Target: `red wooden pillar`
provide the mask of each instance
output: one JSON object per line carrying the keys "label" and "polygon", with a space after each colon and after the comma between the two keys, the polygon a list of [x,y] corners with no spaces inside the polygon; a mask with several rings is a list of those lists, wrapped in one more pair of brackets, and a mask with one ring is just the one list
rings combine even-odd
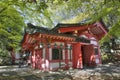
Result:
{"label": "red wooden pillar", "polygon": [[31,59],[32,58],[31,60],[32,66],[32,68],[35,68],[35,50],[33,48],[32,53]]}
{"label": "red wooden pillar", "polygon": [[80,49],[79,50],[78,59],[77,64],[77,68],[81,68],[82,69],[83,68],[83,64],[82,57],[81,45],[79,45]]}
{"label": "red wooden pillar", "polygon": [[39,55],[40,57],[39,53],[40,55],[39,50],[40,49],[36,49],[35,52],[35,69],[38,69],[39,63],[38,65],[39,59]]}
{"label": "red wooden pillar", "polygon": [[35,69],[38,69],[38,62],[37,64],[38,60],[38,51],[39,53],[38,49],[36,50],[35,51]]}
{"label": "red wooden pillar", "polygon": [[46,52],[45,61],[45,70],[48,71],[49,71],[50,68],[49,63],[49,52],[50,54],[48,45],[44,48],[46,48]]}
{"label": "red wooden pillar", "polygon": [[66,66],[65,66],[67,70],[69,66],[68,63],[69,63],[68,56],[68,50],[66,42],[65,45],[65,62]]}
{"label": "red wooden pillar", "polygon": [[35,64],[37,65],[35,65],[37,69],[41,69],[41,62],[42,58],[41,60],[42,54],[42,49],[37,49],[35,55],[36,55]]}
{"label": "red wooden pillar", "polygon": [[42,57],[42,49],[39,49],[39,69],[41,69],[41,65]]}
{"label": "red wooden pillar", "polygon": [[73,68],[82,68],[83,64],[82,63],[82,58],[81,47],[80,43],[77,43],[73,45],[73,52],[72,57],[73,55],[73,62],[72,60],[73,64]]}
{"label": "red wooden pillar", "polygon": [[49,49],[50,48],[46,47],[46,55],[45,57],[48,61],[49,59]]}

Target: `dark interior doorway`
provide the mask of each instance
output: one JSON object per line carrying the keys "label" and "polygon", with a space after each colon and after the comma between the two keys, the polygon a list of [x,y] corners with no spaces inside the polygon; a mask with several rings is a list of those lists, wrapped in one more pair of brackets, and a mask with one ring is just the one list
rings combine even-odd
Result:
{"label": "dark interior doorway", "polygon": [[84,46],[81,47],[82,54],[82,58],[83,68],[85,67],[85,59],[84,61],[85,57],[84,59],[85,54],[84,51]]}
{"label": "dark interior doorway", "polygon": [[81,47],[82,55],[83,68],[84,67],[90,67],[91,66],[93,62],[92,59],[91,59],[94,54],[94,50],[93,45],[85,45]]}

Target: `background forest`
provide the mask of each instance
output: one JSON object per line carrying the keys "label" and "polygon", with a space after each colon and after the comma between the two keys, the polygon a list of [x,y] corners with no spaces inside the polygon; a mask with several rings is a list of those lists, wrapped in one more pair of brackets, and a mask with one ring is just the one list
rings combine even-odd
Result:
{"label": "background forest", "polygon": [[13,49],[17,50],[20,48],[20,44],[24,34],[24,29],[26,28],[26,24],[29,23],[31,23],[35,25],[40,26],[52,28],[58,23],[78,23],[82,21],[84,23],[90,23],[95,21],[102,20],[109,31],[108,35],[106,35],[100,42],[102,46],[104,42],[105,42],[109,43],[111,40],[110,38],[114,37],[118,39],[119,39],[120,31],[120,27],[119,29],[120,23],[120,0],[0,0],[0,55],[3,56],[7,55],[8,51],[12,50]]}

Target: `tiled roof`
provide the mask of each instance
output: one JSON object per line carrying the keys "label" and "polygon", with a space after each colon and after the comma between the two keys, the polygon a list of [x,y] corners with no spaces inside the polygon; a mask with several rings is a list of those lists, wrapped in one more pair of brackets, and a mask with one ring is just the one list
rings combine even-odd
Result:
{"label": "tiled roof", "polygon": [[[61,36],[71,38],[75,38],[75,41],[79,42],[83,42],[88,43],[91,41],[82,37],[79,37],[68,34],[63,34],[56,32],[58,31],[51,30],[47,28],[35,26],[30,23],[28,24],[28,28],[27,32],[31,34],[36,33],[49,34],[50,35]],[[75,24],[75,25],[79,25],[77,24]],[[66,25],[67,27],[67,24]],[[70,25],[70,24],[69,23],[69,25]],[[73,24],[73,25],[74,25],[74,24]]]}

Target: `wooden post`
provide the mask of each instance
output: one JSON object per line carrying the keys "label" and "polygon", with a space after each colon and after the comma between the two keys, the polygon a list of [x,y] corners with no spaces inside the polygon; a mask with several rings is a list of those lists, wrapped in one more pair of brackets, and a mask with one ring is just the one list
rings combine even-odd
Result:
{"label": "wooden post", "polygon": [[73,62],[72,60],[73,64],[73,68],[83,68],[82,59],[81,47],[80,43],[77,43],[73,45],[73,52],[72,57],[73,55]]}
{"label": "wooden post", "polygon": [[32,53],[32,62],[31,60],[32,64],[32,68],[35,68],[35,50],[33,48]]}
{"label": "wooden post", "polygon": [[68,57],[68,52],[67,43],[65,43],[65,63],[66,65],[65,66],[67,70],[69,66],[68,65],[68,60],[69,62]]}
{"label": "wooden post", "polygon": [[45,46],[46,50],[45,63],[45,70],[48,71],[49,71],[50,68],[49,63],[49,52],[50,54],[49,49],[47,44],[46,47]]}

